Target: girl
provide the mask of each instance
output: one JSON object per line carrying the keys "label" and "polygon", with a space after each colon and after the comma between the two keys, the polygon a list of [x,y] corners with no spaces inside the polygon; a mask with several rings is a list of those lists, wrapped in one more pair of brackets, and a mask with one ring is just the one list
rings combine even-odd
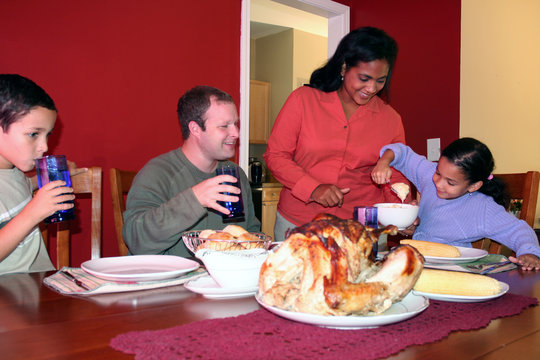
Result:
{"label": "girl", "polygon": [[517,258],[512,257],[508,259],[518,264],[525,270],[540,270],[540,249],[536,235],[526,222],[519,220],[504,209],[504,184],[493,176],[494,160],[488,147],[474,138],[463,138],[455,141],[442,151],[441,157],[438,163],[434,163],[415,153],[408,147],[402,144],[391,144],[381,148],[381,156],[371,175],[374,182],[378,184],[384,184],[388,182],[392,174],[391,166],[400,171],[416,186],[421,195],[419,215],[420,222],[414,233],[414,239],[471,247],[471,242],[486,237],[505,245],[516,252]]}

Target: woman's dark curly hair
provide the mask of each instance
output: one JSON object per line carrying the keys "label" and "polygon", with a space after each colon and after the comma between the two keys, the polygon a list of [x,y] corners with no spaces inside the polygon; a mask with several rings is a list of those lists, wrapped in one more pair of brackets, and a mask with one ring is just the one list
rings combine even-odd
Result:
{"label": "woman's dark curly hair", "polygon": [[382,30],[372,27],[363,27],[352,31],[341,40],[334,54],[324,66],[314,71],[311,76],[309,85],[325,92],[330,92],[338,90],[342,83],[341,71],[344,64],[347,69],[355,66],[360,62],[370,62],[376,60],[386,60],[389,66],[389,70],[384,87],[379,94],[382,99],[388,102],[389,98],[389,91],[392,72],[397,57],[398,47],[396,41]]}

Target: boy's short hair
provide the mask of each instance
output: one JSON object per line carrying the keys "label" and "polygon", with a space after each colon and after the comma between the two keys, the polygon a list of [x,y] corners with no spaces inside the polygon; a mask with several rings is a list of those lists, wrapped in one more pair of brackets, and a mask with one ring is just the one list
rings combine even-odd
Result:
{"label": "boy's short hair", "polygon": [[190,137],[189,123],[193,121],[199,125],[204,132],[205,129],[205,119],[202,118],[210,107],[212,98],[219,102],[232,103],[234,104],[234,100],[230,95],[223,91],[214,87],[208,86],[196,86],[185,93],[180,98],[177,105],[177,113],[181,128],[183,139],[185,140]]}
{"label": "boy's short hair", "polygon": [[56,107],[51,97],[39,86],[31,80],[20,75],[14,74],[0,74],[0,126],[4,133],[8,131],[11,124],[17,121],[20,117],[25,115],[30,112],[33,108],[40,106],[50,110],[57,111]]}

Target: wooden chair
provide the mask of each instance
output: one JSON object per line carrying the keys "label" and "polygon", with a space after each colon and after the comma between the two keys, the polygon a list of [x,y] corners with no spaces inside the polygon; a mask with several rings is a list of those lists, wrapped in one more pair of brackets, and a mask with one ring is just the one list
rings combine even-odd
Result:
{"label": "wooden chair", "polygon": [[110,173],[111,191],[114,217],[118,246],[120,255],[124,256],[128,254],[128,249],[123,239],[122,230],[124,222],[123,217],[123,213],[126,208],[124,196],[127,195],[133,180],[137,172],[121,170],[116,168],[111,168]]}
{"label": "wooden chair", "polygon": [[[99,258],[101,255],[101,240],[102,218],[102,167],[90,167],[87,172],[80,173],[71,178],[72,185],[75,194],[91,194],[91,259]],[[70,266],[70,229],[71,221],[66,221],[55,224],[47,225],[42,222],[41,227],[42,235],[46,245],[48,247],[48,229],[56,227],[56,249],[49,249],[49,252],[56,251],[56,268],[60,269],[65,266]]]}
{"label": "wooden chair", "polygon": [[[517,199],[522,200],[522,206],[520,215],[520,219],[524,220],[529,226],[533,227],[539,188],[540,172],[536,171],[529,171],[525,173],[499,174],[493,174],[497,177],[503,180],[506,184],[508,193],[511,199]],[[481,248],[486,250],[490,253],[497,254],[503,253],[505,255],[509,255],[513,252],[511,250],[496,242],[486,238],[477,241],[472,244],[476,248]]]}

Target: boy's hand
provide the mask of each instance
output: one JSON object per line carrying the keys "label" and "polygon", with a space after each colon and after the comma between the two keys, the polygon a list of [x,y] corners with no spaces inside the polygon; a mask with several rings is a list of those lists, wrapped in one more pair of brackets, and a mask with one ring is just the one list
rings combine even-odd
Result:
{"label": "boy's hand", "polygon": [[519,266],[521,266],[522,270],[529,271],[533,270],[538,271],[540,270],[540,260],[537,256],[530,254],[524,254],[516,258],[516,257],[511,256],[510,255],[509,260]]}
{"label": "boy's hand", "polygon": [[26,213],[34,219],[36,224],[40,222],[57,211],[62,210],[66,210],[71,208],[75,205],[72,203],[61,203],[67,201],[74,200],[75,196],[73,193],[73,188],[65,186],[66,182],[58,180],[59,181],[53,181],[45,185],[37,191],[33,199],[25,207],[24,212]]}
{"label": "boy's hand", "polygon": [[[222,184],[223,182],[236,183],[237,179],[231,175],[219,175],[201,182],[192,187],[195,196],[204,208],[211,208],[228,215],[230,211],[217,203],[219,201],[227,202],[225,201],[236,202],[240,200],[239,198],[241,191],[238,187],[232,185]],[[226,195],[225,192],[236,194],[239,196]]]}

